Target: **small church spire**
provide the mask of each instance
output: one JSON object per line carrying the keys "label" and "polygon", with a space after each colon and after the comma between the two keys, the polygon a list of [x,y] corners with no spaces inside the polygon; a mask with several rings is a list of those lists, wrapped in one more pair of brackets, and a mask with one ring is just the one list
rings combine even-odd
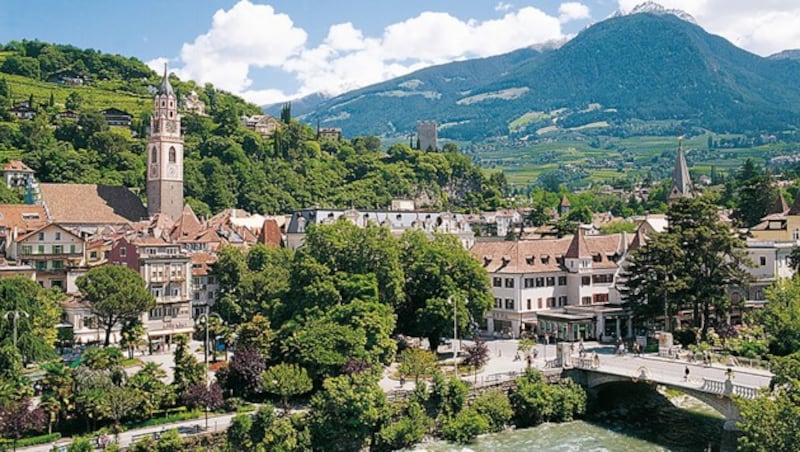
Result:
{"label": "small church spire", "polygon": [[667,200],[669,204],[683,198],[690,198],[694,197],[694,193],[686,161],[685,153],[682,148],[682,136],[678,135],[678,151],[673,171],[671,188]]}
{"label": "small church spire", "polygon": [[174,95],[174,92],[169,80],[167,68],[167,62],[164,65],[164,74],[157,94],[161,95],[163,94],[170,95]]}

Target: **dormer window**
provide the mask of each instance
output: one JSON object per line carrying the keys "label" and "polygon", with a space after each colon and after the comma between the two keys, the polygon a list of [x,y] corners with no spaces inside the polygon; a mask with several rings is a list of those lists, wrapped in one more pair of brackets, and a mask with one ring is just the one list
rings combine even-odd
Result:
{"label": "dormer window", "polygon": [[484,265],[485,266],[492,262],[492,257],[488,255],[484,255],[483,257]]}
{"label": "dormer window", "polygon": [[527,265],[534,265],[535,261],[535,257],[533,256],[527,256],[525,257]]}
{"label": "dormer window", "polygon": [[593,262],[600,263],[598,262],[602,262],[602,255],[598,253],[598,254],[593,255],[592,258]]}
{"label": "dormer window", "polygon": [[541,255],[540,258],[543,264],[548,264],[549,262],[550,256],[548,255]]}

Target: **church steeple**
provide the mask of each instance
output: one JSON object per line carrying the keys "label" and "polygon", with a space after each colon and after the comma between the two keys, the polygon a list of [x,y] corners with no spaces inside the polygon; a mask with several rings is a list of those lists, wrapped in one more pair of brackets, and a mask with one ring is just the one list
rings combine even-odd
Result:
{"label": "church steeple", "polygon": [[180,218],[183,208],[183,151],[184,143],[181,135],[180,118],[177,107],[177,98],[168,78],[168,72],[165,64],[163,79],[154,98],[154,109],[150,124],[150,134],[147,147],[147,162],[148,166],[147,181],[148,214],[152,217],[158,214],[165,215],[174,221]]}
{"label": "church steeple", "polygon": [[671,188],[667,199],[668,205],[682,198],[690,198],[694,197],[694,193],[688,169],[684,152],[682,148],[682,136],[678,136],[678,151],[673,171]]}

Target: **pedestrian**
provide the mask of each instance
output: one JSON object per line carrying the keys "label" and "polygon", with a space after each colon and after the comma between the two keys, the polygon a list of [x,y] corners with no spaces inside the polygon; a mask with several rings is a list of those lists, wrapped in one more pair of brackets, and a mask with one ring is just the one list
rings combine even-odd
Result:
{"label": "pedestrian", "polygon": [[532,367],[532,359],[531,355],[527,355],[527,367],[530,368]]}
{"label": "pedestrian", "polygon": [[688,381],[690,373],[690,370],[687,364],[685,367],[684,375],[685,373],[684,380],[687,381]]}
{"label": "pedestrian", "polygon": [[401,389],[402,387],[403,389],[406,380],[404,374],[401,374],[399,380]]}
{"label": "pedestrian", "polygon": [[592,364],[594,368],[598,368],[600,364],[600,362],[598,354],[595,351],[593,354],[592,360]]}
{"label": "pedestrian", "polygon": [[533,355],[534,359],[538,358],[538,353],[539,353],[537,348],[536,347],[533,351]]}
{"label": "pedestrian", "polygon": [[521,359],[519,352],[516,352],[515,356],[513,360],[513,361],[517,362],[515,361],[520,361]]}

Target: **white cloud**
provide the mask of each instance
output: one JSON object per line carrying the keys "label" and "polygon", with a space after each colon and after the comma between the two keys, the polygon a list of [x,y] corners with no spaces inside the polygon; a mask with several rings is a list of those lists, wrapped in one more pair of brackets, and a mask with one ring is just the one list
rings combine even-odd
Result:
{"label": "white cloud", "polygon": [[[800,3],[795,0],[760,0],[756,2],[749,0],[659,0],[660,4],[667,8],[680,9],[692,15],[703,28],[712,33],[720,35],[735,44],[752,52],[765,56],[788,48],[800,48]],[[627,12],[641,2],[641,0],[617,0],[621,9]]]}
{"label": "white cloud", "polygon": [[157,73],[162,75],[164,70],[164,65],[169,63],[169,59],[164,57],[159,57],[146,62],[145,64]]}
{"label": "white cloud", "polygon": [[591,18],[589,7],[584,4],[577,2],[567,2],[561,4],[559,7],[559,19],[561,23],[569,22],[575,20],[587,19]]}
{"label": "white cloud", "polygon": [[[435,64],[499,54],[530,45],[563,38],[560,19],[533,7],[525,7],[513,12],[511,4],[499,2],[496,9],[507,11],[502,17],[483,21],[471,19],[463,20],[447,13],[427,11],[406,20],[388,25],[380,36],[367,36],[350,22],[332,25],[325,39],[315,47],[307,46],[307,32],[295,26],[289,15],[278,13],[269,5],[254,5],[248,0],[242,0],[228,10],[219,10],[215,13],[209,30],[183,46],[179,58],[183,66],[174,70],[181,78],[190,78],[202,83],[209,82],[260,104],[275,102],[320,91],[330,94],[337,94],[402,75]],[[280,90],[255,86],[250,77],[251,69],[264,67],[280,69],[294,76],[300,85],[297,92],[288,94]],[[567,6],[571,14],[582,14],[580,8]],[[152,63],[157,64],[165,59],[155,59]]]}
{"label": "white cloud", "polygon": [[505,12],[509,10],[513,7],[513,4],[501,1],[497,3],[495,7],[495,11]]}

